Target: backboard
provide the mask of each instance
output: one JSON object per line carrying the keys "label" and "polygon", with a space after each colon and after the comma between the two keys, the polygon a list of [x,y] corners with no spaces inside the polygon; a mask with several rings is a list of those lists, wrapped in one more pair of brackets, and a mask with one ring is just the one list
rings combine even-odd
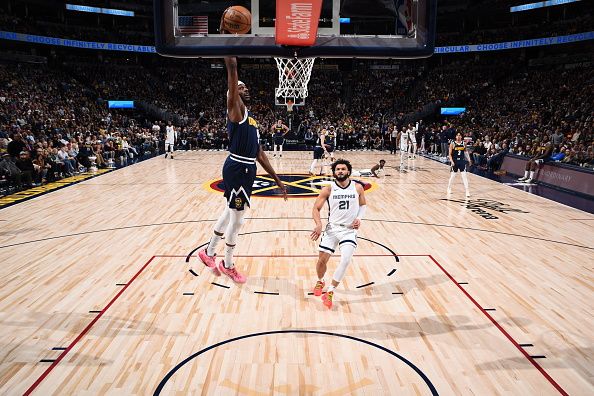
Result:
{"label": "backboard", "polygon": [[[415,58],[431,56],[434,49],[436,9],[436,0],[301,0],[300,4],[318,1],[322,3],[317,35],[314,45],[306,47],[281,45],[275,44],[275,22],[277,14],[277,0],[209,0],[154,0],[156,48],[161,55],[180,57],[215,57],[230,56],[253,57],[288,57],[308,58],[312,57],[335,58]],[[252,29],[247,35],[218,34],[218,29],[222,12],[231,5],[242,5],[252,12]]]}

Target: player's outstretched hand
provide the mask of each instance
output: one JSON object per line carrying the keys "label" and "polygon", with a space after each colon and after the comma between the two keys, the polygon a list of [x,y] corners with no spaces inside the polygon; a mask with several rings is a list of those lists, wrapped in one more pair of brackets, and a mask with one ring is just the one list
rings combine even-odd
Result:
{"label": "player's outstretched hand", "polygon": [[224,17],[227,10],[225,10],[221,16],[220,22],[219,33],[221,34],[225,34],[227,33],[224,28]]}
{"label": "player's outstretched hand", "polygon": [[313,241],[317,240],[320,236],[322,231],[322,227],[320,226],[316,226],[310,235],[310,237]]}
{"label": "player's outstretched hand", "polygon": [[360,227],[361,222],[360,219],[355,219],[351,226],[351,228],[355,229],[359,229]]}
{"label": "player's outstretched hand", "polygon": [[278,188],[280,189],[283,197],[284,201],[287,201],[288,199],[287,190],[286,186],[281,182],[283,181],[278,180],[277,183]]}

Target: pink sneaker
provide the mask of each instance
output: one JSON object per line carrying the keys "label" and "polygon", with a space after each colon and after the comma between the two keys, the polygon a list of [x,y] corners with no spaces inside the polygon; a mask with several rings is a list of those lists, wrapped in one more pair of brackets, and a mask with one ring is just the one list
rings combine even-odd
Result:
{"label": "pink sneaker", "polygon": [[322,296],[323,303],[327,308],[331,309],[333,304],[333,298],[334,292],[332,291],[333,292],[328,292]]}
{"label": "pink sneaker", "polygon": [[241,284],[246,282],[247,278],[243,275],[238,272],[235,267],[228,269],[224,267],[224,260],[220,260],[222,261],[219,264],[219,268],[220,272],[230,277],[234,282],[239,283]]}
{"label": "pink sneaker", "polygon": [[216,276],[220,276],[221,274],[218,268],[217,267],[215,259],[216,259],[216,253],[212,256],[208,256],[207,253],[207,248],[203,248],[205,249],[200,250],[198,254],[199,257],[202,262],[208,267],[209,267]]}
{"label": "pink sneaker", "polygon": [[313,290],[314,297],[315,296],[321,296],[322,294],[323,289],[325,285],[326,284],[322,281],[320,281],[318,280]]}

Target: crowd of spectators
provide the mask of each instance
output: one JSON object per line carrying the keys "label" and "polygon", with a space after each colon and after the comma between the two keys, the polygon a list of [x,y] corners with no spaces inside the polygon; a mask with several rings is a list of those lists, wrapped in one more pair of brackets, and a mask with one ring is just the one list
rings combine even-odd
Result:
{"label": "crowd of spectators", "polygon": [[533,157],[549,143],[553,145],[553,157],[559,162],[583,167],[594,168],[594,137],[593,132],[594,100],[594,73],[590,67],[574,69],[535,69],[525,70],[495,82],[485,83],[482,89],[467,97],[467,104],[468,111],[459,117],[451,118],[446,129],[450,133],[445,136],[441,125],[430,125],[424,141],[430,144],[424,148],[431,152],[445,156],[439,146],[430,143],[452,138],[455,129],[472,139],[475,160],[479,166],[487,165],[489,159],[503,152],[529,157]]}
{"label": "crowd of spectators", "polygon": [[17,189],[25,188],[71,176],[89,168],[93,159],[98,167],[120,166],[157,153],[160,135],[151,131],[149,121],[133,118],[133,114],[111,113],[91,88],[75,78],[65,70],[22,64],[0,64],[0,79],[3,83],[0,87],[0,156],[0,178]]}
{"label": "crowd of spectators", "polygon": [[[497,167],[505,152],[531,157],[547,141],[552,141],[557,161],[578,166],[593,167],[593,151],[594,73],[590,67],[567,68],[518,66],[504,60],[492,61],[467,60],[447,63],[425,69],[401,65],[399,70],[377,70],[367,66],[344,72],[337,69],[319,68],[313,71],[306,103],[288,116],[286,109],[273,105],[277,74],[273,64],[246,64],[241,71],[241,79],[247,83],[253,99],[250,109],[259,122],[262,140],[267,147],[271,142],[270,128],[278,118],[290,125],[298,140],[304,140],[311,147],[320,129],[335,127],[338,150],[387,150],[395,144],[391,129],[425,118],[418,132],[420,151],[446,157],[447,142],[460,130],[472,143],[473,156],[477,166]],[[45,66],[10,63],[0,64],[0,80],[7,82],[0,87],[0,152],[4,157],[0,165],[2,177],[21,187],[52,181],[88,169],[90,165],[89,157],[94,157],[98,166],[122,166],[162,151],[166,119],[173,120],[178,130],[180,148],[224,150],[228,143],[225,124],[225,70],[203,62],[188,62],[170,66],[137,66],[86,63]],[[162,121],[141,109],[108,111],[106,99],[127,99],[150,104],[162,110]],[[446,119],[430,114],[418,115],[418,110],[428,104],[465,106],[468,110],[461,116]]]}

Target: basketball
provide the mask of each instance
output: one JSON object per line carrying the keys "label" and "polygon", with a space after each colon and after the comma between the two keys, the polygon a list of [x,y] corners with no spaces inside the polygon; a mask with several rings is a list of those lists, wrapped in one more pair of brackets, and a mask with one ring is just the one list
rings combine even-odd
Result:
{"label": "basketball", "polygon": [[223,16],[223,29],[229,33],[240,34],[244,34],[250,31],[251,27],[251,15],[250,11],[246,8],[242,6],[231,6],[224,11]]}

